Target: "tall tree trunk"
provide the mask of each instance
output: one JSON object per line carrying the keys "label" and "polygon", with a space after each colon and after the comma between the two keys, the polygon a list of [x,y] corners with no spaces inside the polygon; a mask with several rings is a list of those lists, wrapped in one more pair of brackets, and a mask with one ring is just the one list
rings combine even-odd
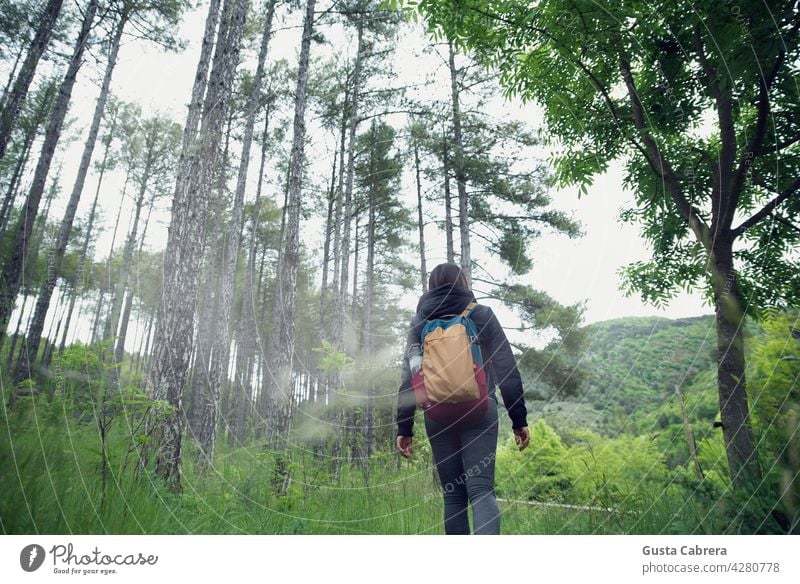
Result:
{"label": "tall tree trunk", "polygon": [[33,319],[26,338],[30,349],[22,353],[15,374],[15,381],[18,382],[26,378],[33,365],[26,358],[28,354],[36,355],[53,291],[61,271],[61,267],[71,233],[77,208],[82,194],[98,135],[100,125],[104,114],[111,81],[117,58],[121,39],[128,16],[124,12],[116,26],[109,50],[108,61],[100,91],[78,169],[78,173],[62,220],[58,237],[48,268],[45,281],[40,289]]}
{"label": "tall tree trunk", "polygon": [[419,235],[420,265],[421,288],[424,294],[427,290],[427,280],[426,253],[424,231],[423,205],[420,169],[419,145],[417,139],[413,138],[414,157],[417,198],[418,231]]}
{"label": "tall tree trunk", "polygon": [[454,168],[458,191],[459,205],[459,221],[461,250],[460,264],[471,288],[471,262],[468,203],[466,188],[466,177],[464,165],[464,154],[459,97],[459,91],[453,46],[452,41],[448,40],[449,54],[449,63],[451,82],[453,125],[455,153]]}
{"label": "tall tree trunk", "polygon": [[[4,158],[19,111],[26,96],[40,58],[49,42],[56,21],[64,0],[49,0],[39,20],[37,29],[17,78],[0,115],[0,159]],[[86,8],[86,15],[90,14],[89,23],[93,20],[97,5],[93,3]],[[88,27],[82,27],[85,31],[88,35]],[[83,41],[80,41],[81,51],[83,50]]]}
{"label": "tall tree trunk", "polygon": [[452,199],[450,187],[450,166],[447,134],[443,131],[443,172],[444,184],[445,206],[445,225],[447,262],[451,263],[455,263],[454,239],[454,230],[452,216]]}
{"label": "tall tree trunk", "polygon": [[60,333],[61,327],[66,309],[66,301],[65,294],[59,294],[59,297],[53,322],[56,323],[54,332],[53,327],[51,322],[51,332],[46,339],[43,355],[41,362],[43,371],[47,371],[50,367],[55,346],[55,341]]}
{"label": "tall tree trunk", "polygon": [[[342,241],[343,235],[345,184],[345,164],[346,138],[350,122],[350,85],[346,80],[344,84],[344,95],[340,128],[339,167],[338,185],[336,199],[334,245],[333,253],[334,257],[333,292],[333,312],[330,322],[330,340],[339,351],[343,346],[345,321],[344,316],[346,298],[341,283],[341,271],[343,266]],[[326,379],[325,395],[330,397],[329,409],[332,426],[337,429],[332,438],[330,449],[334,478],[338,477],[338,471],[344,443],[345,411],[338,391],[343,385],[341,372],[337,371]],[[349,217],[347,221],[349,230]]]}
{"label": "tall tree trunk", "polygon": [[343,334],[338,330],[339,324],[343,325],[344,319],[340,320],[339,316],[344,310],[344,300],[341,293],[340,279],[341,259],[341,245],[343,210],[344,182],[344,166],[345,143],[348,124],[349,86],[345,82],[345,92],[342,110],[342,118],[340,126],[339,171],[334,221],[335,229],[333,239],[333,258],[334,264],[332,288],[333,292],[333,314],[330,320],[330,330],[329,337],[334,343],[338,338],[343,338]]}
{"label": "tall tree trunk", "polygon": [[62,354],[67,343],[67,335],[72,317],[72,313],[75,308],[75,302],[78,297],[78,293],[83,279],[83,271],[86,264],[86,257],[89,252],[89,243],[92,238],[92,231],[94,227],[94,220],[97,209],[97,201],[100,196],[100,185],[102,182],[102,170],[101,177],[98,182],[97,187],[92,204],[92,209],[89,213],[89,221],[86,227],[86,233],[83,237],[83,243],[81,246],[81,253],[78,259],[78,268],[75,272],[75,277],[72,282],[72,298],[70,298],[69,307],[67,311],[67,321],[64,325],[64,332],[61,338],[61,343],[58,348],[58,355]]}
{"label": "tall tree trunk", "polygon": [[209,376],[209,393],[205,402],[205,417],[211,425],[208,432],[204,433],[201,448],[202,456],[199,464],[210,464],[214,456],[216,432],[212,431],[216,422],[221,386],[227,379],[227,372],[230,355],[231,333],[230,323],[235,283],[235,277],[243,220],[244,197],[249,166],[254,127],[260,99],[275,7],[275,0],[269,0],[267,7],[267,12],[261,40],[256,70],[247,102],[242,147],[233,207],[230,221],[227,231],[228,237],[222,260],[220,288],[220,301],[216,335]]}
{"label": "tall tree trunk", "polygon": [[[242,312],[237,333],[237,342],[240,349],[237,353],[236,396],[246,396],[243,401],[238,402],[237,418],[235,436],[228,441],[235,439],[242,443],[245,438],[248,413],[257,398],[253,394],[253,370],[256,348],[256,340],[258,336],[255,300],[257,296],[254,292],[254,281],[256,277],[257,235],[260,219],[261,198],[267,153],[267,144],[270,114],[268,109],[262,134],[260,163],[255,200],[251,222],[251,235],[248,252],[247,270],[243,289],[242,304]],[[259,439],[261,425],[257,427],[255,439]]]}
{"label": "tall tree trunk", "polygon": [[288,444],[288,433],[290,428],[292,359],[295,343],[295,318],[299,253],[299,228],[304,160],[305,128],[305,113],[310,52],[313,29],[315,0],[307,0],[295,93],[294,128],[290,166],[290,183],[285,235],[283,242],[277,285],[273,308],[272,326],[268,356],[269,393],[277,413],[276,420],[278,426],[275,430],[283,450]]}
{"label": "tall tree trunk", "polygon": [[7,227],[9,217],[10,217],[19,188],[19,182],[22,176],[22,172],[28,161],[30,153],[36,133],[37,128],[33,125],[26,133],[23,139],[22,150],[17,160],[5,194],[2,207],[0,207],[0,236],[4,235]]}
{"label": "tall tree trunk", "polygon": [[125,290],[128,284],[134,249],[137,238],[138,225],[141,216],[141,212],[147,192],[147,186],[150,170],[150,164],[147,164],[143,172],[142,181],[135,201],[134,214],[131,226],[123,252],[123,260],[119,277],[116,284],[111,304],[111,311],[104,328],[103,340],[108,340],[117,335]]}
{"label": "tall tree trunk", "polygon": [[105,300],[105,288],[103,288],[99,291],[97,300],[95,304],[95,312],[92,319],[90,329],[91,330],[90,337],[90,343],[95,345],[98,341],[98,331]]}
{"label": "tall tree trunk", "polygon": [[[226,127],[225,140],[222,156],[222,162],[216,173],[218,182],[211,231],[206,239],[205,277],[203,281],[202,296],[202,304],[198,308],[199,319],[195,360],[192,370],[190,404],[188,409],[190,428],[193,437],[201,444],[209,442],[208,434],[213,434],[214,430],[203,425],[208,418],[205,411],[209,408],[210,380],[209,374],[215,348],[215,335],[218,325],[218,313],[220,305],[219,283],[225,237],[222,221],[224,210],[224,201],[227,183],[227,176],[232,119],[230,114]],[[202,459],[202,447],[199,455]]]}
{"label": "tall tree trunk", "polygon": [[[131,290],[126,281],[122,291],[128,290],[125,305],[121,316],[118,336],[114,353],[114,363],[118,365],[123,360],[125,351],[125,346],[127,338],[127,332],[132,308],[133,296],[133,290]],[[156,199],[151,198],[147,216],[139,240],[138,257],[141,258],[141,256],[150,220]],[[119,367],[114,367],[112,370],[111,380],[113,384],[119,383]],[[125,280],[129,279],[126,276]]]}
{"label": "tall tree trunk", "polygon": [[128,170],[121,195],[118,211],[106,260],[106,276],[104,285],[100,290],[97,309],[92,326],[91,343],[93,344],[102,338],[106,338],[105,327],[109,320],[103,320],[103,331],[99,332],[99,326],[105,299],[106,293],[111,294],[113,286],[111,264],[115,248],[117,234],[130,178],[130,170]]}
{"label": "tall tree trunk", "polygon": [[356,142],[355,138],[359,119],[359,106],[361,75],[363,64],[364,41],[363,21],[359,21],[357,28],[357,51],[353,77],[349,113],[348,148],[348,156],[346,180],[341,249],[340,287],[341,303],[336,330],[339,336],[333,340],[337,350],[344,351],[345,321],[345,312],[347,293],[347,288],[349,281],[350,233],[350,224],[352,213],[355,154]]}
{"label": "tall tree trunk", "polygon": [[33,121],[26,130],[23,140],[22,149],[14,168],[4,199],[2,209],[0,209],[0,234],[4,234],[18,192],[23,171],[27,164],[34,141],[52,103],[52,97],[56,89],[56,84],[48,83],[45,93],[34,115]]}
{"label": "tall tree trunk", "polygon": [[319,327],[320,338],[325,338],[326,334],[326,322],[328,298],[327,297],[332,232],[335,228],[333,221],[334,202],[336,197],[336,177],[338,149],[334,151],[331,175],[331,180],[327,200],[327,210],[325,228],[323,251],[322,272],[322,279],[320,291],[320,308]]}
{"label": "tall tree trunk", "polygon": [[[370,364],[374,363],[374,339],[373,310],[375,287],[375,258],[376,206],[374,186],[371,186],[368,192],[367,258],[365,276],[364,319],[366,362]],[[369,466],[369,460],[374,450],[374,396],[375,392],[373,371],[368,368],[366,399],[365,399],[363,431],[364,435],[363,469],[367,474]],[[372,148],[369,165],[370,177],[375,177],[374,161],[375,137],[375,119],[373,118],[371,131],[372,135],[371,144]]]}
{"label": "tall tree trunk", "polygon": [[146,371],[143,373],[145,369],[144,365],[147,361],[149,353],[150,335],[154,318],[154,313],[150,312],[148,315],[146,328],[144,328],[144,332],[138,353],[138,358],[136,364],[136,372],[143,375],[143,377],[146,376]]}
{"label": "tall tree trunk", "polygon": [[[187,167],[184,161],[189,155],[189,150],[195,142],[203,110],[204,98],[208,84],[209,68],[211,62],[212,50],[215,45],[215,35],[219,24],[219,32],[217,43],[224,42],[224,38],[227,33],[226,17],[220,25],[220,8],[221,0],[210,0],[201,47],[201,53],[196,70],[183,136],[181,154],[178,166],[179,170]],[[185,175],[179,175],[178,182],[186,180]],[[229,0],[226,0],[226,10],[229,10]]]}
{"label": "tall tree trunk", "polygon": [[[353,279],[351,301],[351,320],[355,331],[362,330],[356,327],[358,298],[358,277],[360,240],[359,239],[359,216],[357,212],[353,217],[354,225],[354,235],[353,240],[354,244],[353,261]],[[357,350],[363,346],[363,334],[361,338],[355,337],[358,344]]]}
{"label": "tall tree trunk", "polygon": [[165,257],[162,299],[155,335],[152,381],[154,398],[167,401],[172,408],[153,430],[152,444],[157,448],[156,473],[175,491],[181,491],[182,464],[183,390],[193,350],[194,316],[201,255],[212,175],[217,160],[235,72],[239,60],[240,46],[249,0],[239,0],[231,11],[223,11],[231,14],[231,23],[226,35],[220,37],[208,83],[209,87],[204,103],[203,121],[195,143],[186,148],[189,153],[182,161],[183,172],[179,172]]}
{"label": "tall tree trunk", "polygon": [[16,345],[19,335],[25,309],[29,295],[23,293],[23,301],[20,310],[15,331],[13,335],[6,362],[7,364],[7,369],[10,369],[12,364],[16,349]]}
{"label": "tall tree trunk", "polygon": [[[45,196],[44,207],[42,211],[36,219],[36,223],[33,228],[28,246],[28,253],[23,259],[23,264],[22,273],[34,273],[39,259],[40,248],[45,235],[44,231],[46,227],[52,202],[55,198],[58,192],[62,167],[60,165],[56,175],[51,181],[50,186]],[[33,310],[26,321],[25,330],[29,330],[31,321],[33,316]],[[5,339],[5,335],[0,335],[0,349],[2,349]],[[22,347],[20,351],[21,353],[28,350],[27,341]],[[10,403],[13,403],[14,394],[12,393]],[[23,294],[27,296],[27,290],[23,289]],[[13,373],[13,362],[9,371]],[[0,273],[0,284],[2,281],[2,273]],[[15,311],[12,309],[11,314]],[[7,331],[0,331],[4,333]]]}
{"label": "tall tree trunk", "polygon": [[111,123],[107,137],[103,158],[100,167],[100,172],[86,230],[83,241],[75,277],[73,281],[73,291],[61,342],[59,349],[59,354],[62,354],[66,344],[67,335],[69,330],[75,303],[79,293],[83,277],[83,272],[87,257],[89,244],[91,240],[96,214],[97,205],[106,170],[117,119],[116,115],[111,118]]}
{"label": "tall tree trunk", "polygon": [[4,280],[0,285],[0,339],[4,335],[21,283],[22,268],[25,256],[28,251],[29,240],[34,222],[37,216],[39,205],[53,157],[61,132],[72,92],[82,60],[89,33],[97,10],[97,0],[90,0],[83,19],[80,32],[65,76],[59,89],[59,93],[48,124],[39,160],[35,171],[32,185],[23,207],[17,227],[12,253],[4,271]]}
{"label": "tall tree trunk", "polygon": [[22,59],[23,54],[25,54],[24,46],[21,46],[17,52],[11,71],[9,72],[7,82],[3,89],[2,97],[0,97],[0,111],[4,108],[9,95],[10,89],[16,75],[19,64]]}
{"label": "tall tree trunk", "polygon": [[[329,190],[323,254],[323,269],[320,293],[320,311],[318,331],[320,340],[330,340],[329,322],[336,318],[329,318],[331,305],[328,294],[332,241],[339,234],[338,221],[339,217],[334,216],[334,210],[338,205],[339,215],[341,210],[340,198],[337,188],[336,178],[337,174],[337,162],[339,155],[338,146],[334,152]],[[327,392],[328,379],[317,364],[317,376],[318,382],[317,391]],[[324,441],[316,436],[312,441],[312,449],[317,457],[321,457],[324,447]],[[335,275],[333,279],[334,297],[335,297],[338,280]],[[335,264],[337,260],[334,252],[333,260]],[[315,394],[315,401],[321,398]]]}
{"label": "tall tree trunk", "polygon": [[746,389],[744,341],[743,335],[744,319],[742,301],[733,260],[732,241],[727,232],[715,236],[712,244],[713,274],[712,281],[715,307],[717,332],[718,388],[722,425],[731,479],[734,484],[740,485],[753,480],[759,480],[762,474],[757,457],[755,444],[750,424]]}
{"label": "tall tree trunk", "polygon": [[[201,52],[196,71],[182,139],[181,153],[178,165],[178,175],[176,179],[176,198],[182,186],[189,180],[187,176],[191,164],[188,158],[192,155],[190,149],[194,147],[203,111],[203,106],[208,84],[209,72],[216,37],[217,53],[225,41],[232,2],[226,0],[222,15],[220,15],[221,0],[210,0],[201,47]],[[202,364],[206,365],[200,373],[194,368],[191,379],[192,385],[189,397],[189,408],[188,415],[190,430],[194,437],[199,433],[199,410],[205,390],[196,386],[205,379],[198,380],[198,375],[204,377],[207,370],[207,361],[209,350],[199,344],[197,352]],[[209,335],[198,334],[198,343],[203,343]],[[178,210],[177,201],[173,202],[173,214]],[[201,331],[207,319],[200,319]],[[216,219],[220,214],[214,214]],[[160,318],[156,318],[157,325]],[[206,306],[205,302],[200,306]]]}

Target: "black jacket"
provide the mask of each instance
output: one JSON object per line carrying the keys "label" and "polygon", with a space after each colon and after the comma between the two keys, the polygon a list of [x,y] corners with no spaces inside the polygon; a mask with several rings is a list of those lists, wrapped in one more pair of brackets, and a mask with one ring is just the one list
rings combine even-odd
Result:
{"label": "black jacket", "polygon": [[[527,426],[527,411],[524,403],[522,381],[512,352],[504,331],[490,307],[479,304],[470,315],[478,330],[479,341],[486,370],[489,396],[496,400],[495,385],[499,385],[504,404],[515,429]],[[477,301],[471,290],[450,284],[446,284],[428,291],[420,297],[415,314],[409,328],[403,360],[401,385],[399,389],[397,415],[398,435],[411,436],[413,427],[416,404],[411,382],[411,377],[408,356],[409,346],[420,341],[420,334],[425,321],[447,315],[460,314],[470,302]]]}

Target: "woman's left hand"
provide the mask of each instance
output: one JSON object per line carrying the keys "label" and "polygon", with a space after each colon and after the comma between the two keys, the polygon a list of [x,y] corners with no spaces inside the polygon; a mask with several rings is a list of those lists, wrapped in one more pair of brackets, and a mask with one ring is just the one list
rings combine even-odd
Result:
{"label": "woman's left hand", "polygon": [[530,434],[527,426],[513,430],[514,434],[515,441],[518,446],[520,451],[524,450],[528,446],[530,438]]}

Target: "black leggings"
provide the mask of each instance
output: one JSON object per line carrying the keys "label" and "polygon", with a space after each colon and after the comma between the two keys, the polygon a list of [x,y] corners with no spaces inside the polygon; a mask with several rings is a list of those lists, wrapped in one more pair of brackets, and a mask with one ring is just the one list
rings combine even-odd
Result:
{"label": "black leggings", "polygon": [[470,534],[470,529],[466,504],[471,504],[475,534],[500,534],[500,514],[494,491],[495,461],[498,431],[497,401],[490,397],[487,414],[479,421],[466,424],[441,425],[425,416],[425,425],[443,491],[444,503],[444,525],[446,534]]}

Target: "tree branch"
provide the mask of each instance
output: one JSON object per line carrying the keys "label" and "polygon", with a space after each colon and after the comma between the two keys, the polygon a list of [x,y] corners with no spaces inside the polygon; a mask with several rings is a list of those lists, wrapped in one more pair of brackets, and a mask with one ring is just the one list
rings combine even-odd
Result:
{"label": "tree branch", "polygon": [[688,200],[683,193],[674,171],[664,157],[654,139],[649,134],[645,125],[644,110],[636,89],[628,60],[621,54],[620,59],[620,70],[627,88],[632,107],[634,122],[652,158],[652,162],[648,159],[658,175],[665,181],[666,186],[678,208],[680,214],[707,250],[711,248],[709,229],[698,210]]}
{"label": "tree branch", "polygon": [[800,142],[800,133],[792,138],[786,140],[780,143],[761,148],[761,154],[769,154],[778,153],[783,150],[799,142]]}
{"label": "tree branch", "polygon": [[713,182],[711,199],[712,203],[712,230],[716,233],[718,227],[729,228],[735,206],[731,204],[732,192],[731,176],[736,156],[736,137],[730,95],[722,90],[719,85],[716,71],[706,56],[699,24],[695,23],[693,27],[695,50],[699,60],[706,84],[716,103],[720,135],[721,147],[717,163],[713,175]]}
{"label": "tree branch", "polygon": [[738,205],[740,195],[748,169],[753,163],[756,157],[760,155],[763,142],[766,132],[768,119],[770,111],[769,93],[779,70],[784,61],[785,55],[784,51],[780,51],[771,70],[766,78],[761,75],[759,92],[758,113],[754,133],[750,142],[742,154],[730,192],[731,202],[729,211],[730,217],[723,218],[730,226],[735,210]]}
{"label": "tree branch", "polygon": [[775,208],[794,194],[800,189],[800,178],[797,178],[793,183],[768,203],[760,210],[736,228],[731,231],[732,237],[735,238],[743,234],[745,231],[758,223],[770,214]]}

